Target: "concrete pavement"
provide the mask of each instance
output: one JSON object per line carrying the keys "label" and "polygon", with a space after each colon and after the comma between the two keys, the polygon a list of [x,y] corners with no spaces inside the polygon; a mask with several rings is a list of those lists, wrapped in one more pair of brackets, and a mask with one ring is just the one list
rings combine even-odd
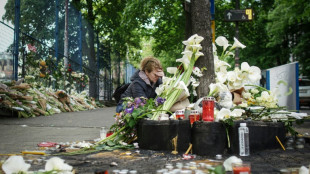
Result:
{"label": "concrete pavement", "polygon": [[24,150],[35,150],[38,143],[47,141],[52,142],[71,142],[87,140],[93,140],[100,137],[99,131],[101,127],[110,127],[114,122],[115,107],[107,107],[87,111],[63,113],[50,116],[43,116],[31,118],[24,118],[6,117],[0,116],[0,154],[4,154],[19,153]]}

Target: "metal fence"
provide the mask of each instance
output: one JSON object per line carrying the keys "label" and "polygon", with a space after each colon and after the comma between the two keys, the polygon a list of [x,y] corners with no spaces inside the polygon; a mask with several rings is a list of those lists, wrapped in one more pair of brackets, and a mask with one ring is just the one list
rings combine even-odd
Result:
{"label": "metal fence", "polygon": [[[133,67],[125,64],[122,69],[120,59],[112,50],[108,45],[104,45],[96,32],[90,29],[87,20],[84,20],[81,14],[73,5],[69,3],[68,8],[68,50],[68,56],[64,56],[65,40],[65,19],[64,10],[65,0],[46,1],[46,7],[40,7],[35,4],[27,4],[25,3],[19,4],[18,0],[9,0],[15,1],[14,10],[12,8],[9,12],[14,12],[15,20],[14,19],[15,26],[20,25],[18,29],[13,27],[4,22],[0,22],[0,80],[17,80],[21,78],[26,78],[31,75],[39,76],[34,80],[43,81],[46,86],[60,89],[69,90],[65,84],[59,84],[59,79],[73,83],[78,91],[87,90],[90,82],[86,79],[81,77],[83,73],[96,81],[96,98],[102,100],[112,100],[113,88],[123,82],[128,82],[128,75],[132,74]],[[90,46],[88,42],[89,32],[94,32],[95,38],[94,42],[95,52],[95,67],[90,67]],[[23,19],[30,16],[29,11],[37,11],[39,17],[32,20]],[[34,20],[39,20],[41,17],[41,24]],[[65,59],[69,61],[64,63]],[[16,17],[21,15],[21,18]],[[39,72],[35,71],[39,69]]]}

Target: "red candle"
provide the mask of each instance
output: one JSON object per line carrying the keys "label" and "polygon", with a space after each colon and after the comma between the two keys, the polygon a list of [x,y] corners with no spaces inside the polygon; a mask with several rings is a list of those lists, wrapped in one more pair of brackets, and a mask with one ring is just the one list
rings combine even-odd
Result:
{"label": "red candle", "polygon": [[239,167],[238,165],[237,167],[233,167],[233,174],[250,174],[250,167],[248,166],[241,166]]}
{"label": "red candle", "polygon": [[176,110],[175,114],[176,112],[176,118],[177,120],[181,119],[185,119],[184,110]]}
{"label": "red candle", "polygon": [[202,102],[203,105],[202,118],[203,121],[212,122],[214,121],[214,98],[212,97],[207,97],[209,98],[204,98]]}
{"label": "red candle", "polygon": [[199,121],[200,120],[200,116],[198,110],[192,110],[189,116],[190,123],[192,124],[196,121]]}

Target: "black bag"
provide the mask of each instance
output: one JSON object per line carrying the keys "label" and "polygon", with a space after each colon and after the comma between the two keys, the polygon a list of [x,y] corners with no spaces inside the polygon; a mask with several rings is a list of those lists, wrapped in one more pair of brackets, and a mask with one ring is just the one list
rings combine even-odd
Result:
{"label": "black bag", "polygon": [[120,103],[119,102],[121,98],[121,95],[126,91],[130,84],[131,83],[125,83],[117,87],[112,96],[113,96],[116,102],[116,103]]}

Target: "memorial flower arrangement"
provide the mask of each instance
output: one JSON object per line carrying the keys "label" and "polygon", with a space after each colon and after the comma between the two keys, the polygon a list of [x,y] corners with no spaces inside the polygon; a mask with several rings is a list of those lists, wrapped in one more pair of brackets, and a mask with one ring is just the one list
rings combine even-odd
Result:
{"label": "memorial flower arrangement", "polygon": [[185,46],[185,50],[182,52],[183,56],[182,58],[176,60],[176,62],[182,62],[181,66],[184,68],[170,67],[166,70],[174,76],[172,77],[163,77],[163,83],[156,90],[157,95],[167,100],[163,105],[158,107],[158,111],[154,113],[151,119],[154,120],[158,120],[159,114],[164,113],[172,107],[176,102],[186,98],[190,95],[188,87],[191,83],[193,91],[199,85],[199,81],[196,80],[193,76],[201,77],[202,75],[201,70],[197,67],[193,67],[198,58],[204,54],[200,51],[202,48],[200,43],[204,38],[195,34],[185,41],[182,42]]}
{"label": "memorial flower arrangement", "polygon": [[[279,94],[277,89],[272,90],[270,91],[263,87],[254,85],[258,83],[261,78],[261,70],[255,66],[251,66],[246,62],[242,62],[240,68],[236,67],[232,70],[230,64],[227,63],[229,59],[235,58],[234,52],[235,48],[245,48],[246,46],[241,43],[235,38],[232,46],[225,37],[221,36],[215,40],[216,45],[213,44],[214,63],[216,79],[216,83],[212,83],[209,87],[210,91],[209,96],[213,96],[220,107],[214,111],[215,121],[219,122],[223,122],[226,127],[226,132],[228,127],[233,125],[233,120],[243,120],[247,119],[263,121],[271,121],[275,122],[280,121],[285,122],[285,125],[291,134],[294,135],[297,133],[292,127],[292,122],[307,117],[307,114],[303,113],[296,113],[288,111],[283,107],[278,106],[278,101],[277,97]],[[217,46],[221,47],[219,54],[218,52]],[[227,135],[228,144],[229,146],[229,138]]]}
{"label": "memorial flower arrangement", "polygon": [[158,120],[162,119],[161,115],[168,113],[173,114],[168,110],[178,101],[187,98],[190,94],[187,86],[191,85],[195,89],[200,83],[192,76],[201,77],[202,73],[200,69],[194,66],[195,62],[203,53],[199,52],[202,48],[200,42],[204,39],[196,34],[183,42],[185,49],[182,53],[183,57],[175,61],[180,62],[183,68],[171,67],[167,68],[167,71],[173,75],[173,77],[163,77],[163,82],[156,90],[157,96],[155,99],[135,98],[124,98],[123,107],[124,107],[122,112],[115,115],[116,123],[109,128],[114,133],[106,138],[98,142],[93,147],[84,148],[76,152],[68,153],[66,154],[73,154],[88,153],[93,151],[106,150],[111,150],[121,148],[129,148],[134,146],[131,143],[136,139],[136,126],[139,120],[143,118],[147,118],[153,120]]}

